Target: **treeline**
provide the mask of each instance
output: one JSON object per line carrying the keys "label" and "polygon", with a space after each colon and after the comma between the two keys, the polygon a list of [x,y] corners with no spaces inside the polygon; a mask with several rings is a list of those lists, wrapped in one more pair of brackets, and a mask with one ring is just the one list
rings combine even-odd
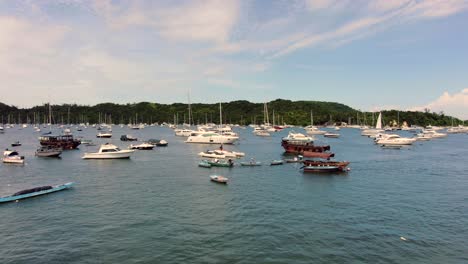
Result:
{"label": "treeline", "polygon": [[[163,104],[147,102],[141,102],[132,104],[122,104],[106,103],[90,106],[73,104],[51,105],[52,113],[52,123],[57,124],[76,123],[95,123],[102,122],[118,124],[137,123],[184,123],[189,123],[188,105],[180,103],[168,104]],[[311,124],[311,111],[315,125],[323,125],[344,122],[352,124],[365,124],[369,125],[374,124],[378,114],[369,112],[361,112],[343,104],[331,102],[307,101],[294,101],[278,99],[267,103],[269,123],[299,125],[303,126]],[[223,123],[229,123],[245,125],[264,123],[264,103],[256,103],[240,100],[222,103]],[[461,120],[448,116],[443,113],[400,111],[392,110],[382,112],[384,125],[390,125],[394,123],[406,121],[410,125],[419,125],[423,126],[430,125],[445,126],[462,124]],[[30,108],[20,108],[0,103],[1,123],[47,123],[49,116],[49,108],[47,104]],[[219,104],[204,104],[196,103],[191,105],[192,115],[190,119],[192,124],[199,124],[207,122],[220,123]]]}

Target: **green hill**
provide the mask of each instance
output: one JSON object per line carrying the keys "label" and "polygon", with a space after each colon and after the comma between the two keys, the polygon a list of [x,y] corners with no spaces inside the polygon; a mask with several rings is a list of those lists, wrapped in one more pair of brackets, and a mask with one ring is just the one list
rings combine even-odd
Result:
{"label": "green hill", "polygon": [[[104,103],[91,106],[71,104],[52,105],[53,123],[67,123],[69,118],[71,123],[81,123],[85,122],[94,123],[107,121],[109,123],[139,123],[168,122],[172,123],[177,119],[179,123],[188,122],[188,105],[180,103],[168,104],[163,104],[147,102],[142,102],[131,104],[124,104]],[[270,123],[273,123],[273,111],[276,124],[306,125],[310,124],[310,112],[313,111],[315,125],[339,122],[344,122],[354,124],[371,124],[376,115],[369,112],[361,112],[343,104],[332,102],[308,101],[294,101],[278,99],[267,103],[268,107]],[[254,123],[259,124],[264,121],[263,103],[256,103],[241,100],[222,103],[223,115],[223,123],[250,124]],[[442,126],[451,125],[453,120],[455,125],[462,124],[461,120],[439,113],[402,111],[391,110],[382,112],[384,124],[388,125],[393,121],[405,121],[410,125],[435,125]],[[21,123],[46,122],[48,117],[48,106],[44,105],[23,109],[0,103],[0,113],[2,117],[2,122]],[[210,104],[192,103],[193,120],[195,124],[207,122],[219,123],[219,104]]]}

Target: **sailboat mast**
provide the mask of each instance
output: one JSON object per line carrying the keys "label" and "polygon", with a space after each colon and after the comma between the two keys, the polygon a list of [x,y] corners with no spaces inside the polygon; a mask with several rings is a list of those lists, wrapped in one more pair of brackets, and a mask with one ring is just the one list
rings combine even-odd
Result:
{"label": "sailboat mast", "polygon": [[220,121],[220,127],[222,127],[222,111],[221,102],[219,103],[219,107]]}

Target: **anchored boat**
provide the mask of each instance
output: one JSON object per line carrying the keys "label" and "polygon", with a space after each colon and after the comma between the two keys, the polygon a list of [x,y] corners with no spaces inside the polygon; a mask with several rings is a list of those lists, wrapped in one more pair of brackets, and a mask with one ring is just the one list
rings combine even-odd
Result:
{"label": "anchored boat", "polygon": [[86,159],[125,159],[130,158],[130,157],[134,152],[134,150],[122,150],[113,144],[107,143],[102,145],[101,146],[98,152],[90,153],[85,153],[83,157],[81,158]]}
{"label": "anchored boat", "polygon": [[18,200],[32,197],[50,193],[59,191],[71,188],[74,183],[75,182],[69,182],[61,185],[51,186],[45,186],[37,187],[30,189],[23,190],[15,193],[9,196],[1,197],[0,199],[0,203],[5,202],[17,201]]}

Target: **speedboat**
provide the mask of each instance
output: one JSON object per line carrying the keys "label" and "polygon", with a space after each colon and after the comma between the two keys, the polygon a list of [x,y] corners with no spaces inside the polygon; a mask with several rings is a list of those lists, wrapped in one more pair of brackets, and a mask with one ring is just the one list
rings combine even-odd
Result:
{"label": "speedboat", "polygon": [[74,183],[73,182],[69,182],[61,185],[51,186],[42,186],[24,190],[15,193],[9,196],[1,197],[0,199],[0,203],[5,202],[17,201],[18,200],[27,198],[41,195],[59,191],[71,188]]}
{"label": "speedboat", "polygon": [[21,141],[16,141],[11,144],[12,147],[20,146],[23,145],[19,142]]}
{"label": "speedboat", "polygon": [[130,144],[129,149],[148,150],[152,150],[154,147],[154,145],[149,143],[143,143],[141,144],[135,145],[131,145]]}
{"label": "speedboat", "polygon": [[43,146],[43,147],[38,148],[36,152],[35,153],[36,156],[41,157],[59,157],[62,152],[62,149],[58,148],[46,147]]}
{"label": "speedboat", "polygon": [[223,184],[227,184],[228,180],[229,179],[223,176],[217,175],[211,175],[210,178],[210,180],[215,182]]}
{"label": "speedboat", "polygon": [[101,146],[98,152],[90,153],[85,153],[83,157],[81,158],[86,159],[119,159],[130,158],[130,157],[134,152],[134,150],[123,150],[112,144],[108,143],[102,145]]}
{"label": "speedboat", "polygon": [[8,150],[8,149],[4,151],[2,161],[5,163],[24,164],[24,156],[20,156],[18,152],[14,150]]}

